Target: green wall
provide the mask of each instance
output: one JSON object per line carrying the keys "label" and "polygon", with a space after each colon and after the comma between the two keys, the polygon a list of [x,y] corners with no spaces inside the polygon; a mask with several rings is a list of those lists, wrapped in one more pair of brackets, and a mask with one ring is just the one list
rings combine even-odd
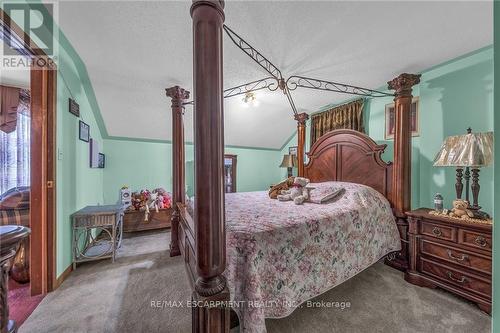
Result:
{"label": "green wall", "polygon": [[61,274],[72,263],[71,246],[71,226],[70,215],[77,210],[87,205],[103,203],[103,173],[102,169],[90,169],[89,164],[89,144],[78,139],[78,133],[79,119],[68,112],[68,98],[72,97],[80,104],[81,119],[90,125],[91,136],[99,142],[102,148],[103,141],[74,63],[64,50],[60,50],[57,97],[57,149],[58,153],[56,186],[57,190],[57,225],[56,229],[57,249],[57,275]]}
{"label": "green wall", "polygon": [[[104,199],[106,203],[116,202],[118,198],[118,191],[123,185],[127,185],[133,190],[138,190],[144,188],[164,187],[168,191],[172,191],[172,144],[165,142],[150,142],[142,141],[105,139],[106,166],[104,173]],[[266,190],[270,185],[280,180],[280,169],[277,167],[281,161],[280,151],[254,148],[244,148],[226,147],[225,153],[237,155],[237,191],[247,191]],[[193,167],[193,145],[186,144],[186,184],[188,188],[188,193],[192,195],[194,174]]]}
{"label": "green wall", "polygon": [[[492,332],[496,332],[500,331],[500,244],[500,228],[496,225],[500,220],[500,138],[495,134],[495,143],[494,192],[494,220],[496,223],[493,227],[494,238],[493,241],[493,309],[492,313],[493,319]],[[496,81],[500,82],[500,51],[500,3],[495,1],[494,4],[494,58],[497,65],[494,66],[494,76]],[[498,109],[500,104],[500,92],[499,85],[494,85],[494,102],[496,111],[494,113],[494,127],[497,133],[500,131],[500,114]]]}
{"label": "green wall", "polygon": [[[451,206],[451,200],[456,196],[454,191],[455,173],[454,168],[438,168],[432,166],[433,160],[445,137],[451,135],[464,134],[469,126],[476,132],[493,131],[493,50],[491,46],[474,54],[423,73],[420,85],[420,116],[421,134],[419,143],[420,185],[420,206],[428,206],[432,204],[432,198],[435,192],[443,193],[446,205]],[[491,214],[493,209],[493,167],[481,169],[480,179],[481,189],[479,201],[485,211]]]}

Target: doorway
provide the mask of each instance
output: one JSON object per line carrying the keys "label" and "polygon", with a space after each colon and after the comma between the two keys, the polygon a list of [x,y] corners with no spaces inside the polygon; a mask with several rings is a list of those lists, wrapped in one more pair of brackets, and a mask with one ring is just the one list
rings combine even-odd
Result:
{"label": "doorway", "polygon": [[236,169],[237,161],[237,155],[228,154],[224,154],[224,185],[225,193],[232,193],[237,191],[236,188],[236,173],[237,167]]}
{"label": "doorway", "polygon": [[[56,224],[55,159],[56,137],[56,87],[57,69],[49,57],[43,53],[22,29],[14,23],[6,13],[0,9],[0,44],[14,50],[18,56],[30,61],[34,65],[23,68],[2,69],[1,79],[2,91],[9,91],[10,96],[16,96],[15,91],[19,91],[24,106],[8,106],[14,120],[8,134],[0,137],[3,140],[15,133],[17,146],[8,148],[16,151],[17,173],[26,174],[25,178],[19,178],[10,170],[2,173],[2,180],[9,176],[1,192],[21,192],[25,198],[28,191],[28,203],[18,208],[28,209],[28,222],[14,219],[2,220],[2,224],[28,224],[31,230],[28,243],[17,253],[24,256],[22,276],[11,272],[11,278],[17,278],[20,285],[29,284],[27,297],[43,295],[57,288],[56,271],[56,244],[55,233]],[[17,208],[1,205],[0,212],[6,217],[6,209]],[[22,157],[18,154],[24,146]],[[34,61],[43,57],[44,61]],[[11,313],[13,308],[11,303]]]}

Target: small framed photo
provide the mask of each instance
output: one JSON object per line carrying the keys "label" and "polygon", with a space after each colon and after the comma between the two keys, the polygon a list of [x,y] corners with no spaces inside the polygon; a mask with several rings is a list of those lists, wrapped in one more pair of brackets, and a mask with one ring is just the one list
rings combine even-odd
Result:
{"label": "small framed photo", "polygon": [[69,112],[78,117],[80,116],[79,104],[74,100],[70,98],[69,99]]}
{"label": "small framed photo", "polygon": [[[385,140],[389,140],[394,138],[395,122],[395,107],[394,103],[385,105]],[[417,96],[412,99],[411,110],[411,129],[413,137],[419,136],[419,100]]]}
{"label": "small framed photo", "polygon": [[105,154],[101,153],[99,153],[98,164],[98,168],[105,168]]}
{"label": "small framed photo", "polygon": [[291,146],[293,147],[289,147],[289,155],[297,155],[297,153],[298,147],[296,146]]}
{"label": "small framed photo", "polygon": [[86,142],[89,142],[90,138],[90,129],[89,125],[80,120],[79,123],[79,139]]}

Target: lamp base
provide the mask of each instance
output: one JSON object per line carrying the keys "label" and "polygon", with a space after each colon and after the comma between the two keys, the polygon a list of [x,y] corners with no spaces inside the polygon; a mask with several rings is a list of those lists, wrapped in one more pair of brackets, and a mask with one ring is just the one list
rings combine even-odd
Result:
{"label": "lamp base", "polygon": [[473,214],[475,219],[482,219],[484,220],[491,219],[491,216],[487,213],[483,211],[481,211],[481,206],[469,206],[468,208]]}

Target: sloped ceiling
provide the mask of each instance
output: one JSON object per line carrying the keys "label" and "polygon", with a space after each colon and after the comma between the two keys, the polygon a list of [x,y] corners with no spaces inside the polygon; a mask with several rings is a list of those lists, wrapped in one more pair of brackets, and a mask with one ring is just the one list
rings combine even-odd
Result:
{"label": "sloped ceiling", "polygon": [[[0,84],[10,86],[28,89],[30,88],[30,71],[27,69],[21,69],[17,68],[15,69],[8,69],[3,68],[0,72]],[[4,49],[4,42],[0,38],[0,49]]]}
{"label": "sloped ceiling", "polygon": [[[492,3],[479,1],[459,2],[394,2],[362,1],[356,2],[268,1],[226,1],[226,23],[279,67],[285,77],[303,75],[352,84],[375,89],[402,72],[419,72],[435,65],[492,43],[493,28]],[[191,19],[189,13],[190,2],[152,1],[72,1],[59,3],[59,25],[86,65],[109,136],[170,140],[171,136],[170,102],[163,92],[166,87],[179,85],[192,91],[192,52]],[[227,145],[274,148],[279,148],[293,132],[297,125],[283,93],[262,91],[256,94],[261,104],[253,108],[245,108],[240,96],[225,100],[225,140]],[[265,72],[239,50],[226,38],[224,45],[224,84],[226,88],[267,76]],[[325,105],[346,99],[345,95],[303,89],[294,91],[295,103],[299,111],[314,112]],[[192,108],[188,106],[186,114],[186,140],[192,140]]]}

